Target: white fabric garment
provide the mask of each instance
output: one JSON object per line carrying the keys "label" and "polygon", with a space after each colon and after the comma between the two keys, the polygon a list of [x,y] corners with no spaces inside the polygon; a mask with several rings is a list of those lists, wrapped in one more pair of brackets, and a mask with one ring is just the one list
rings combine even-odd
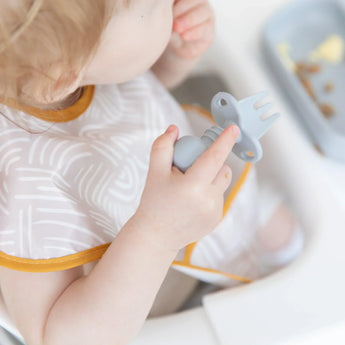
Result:
{"label": "white fabric garment", "polygon": [[[192,129],[182,109],[150,72],[125,84],[96,86],[92,101],[86,111],[76,119],[63,123],[47,122],[0,104],[0,155],[0,251],[14,257],[34,259],[50,259],[74,254],[112,241],[126,222],[136,211],[146,179],[152,142],[172,123],[179,127],[181,136],[193,133]],[[221,226],[219,230],[201,240],[193,253],[192,265],[210,265],[212,269],[229,270],[229,262],[235,262],[251,240],[256,230],[256,198],[255,175],[252,171]],[[224,280],[224,277],[205,278],[205,272],[185,270],[188,274],[210,281]]]}
{"label": "white fabric garment", "polygon": [[[0,115],[0,250],[7,254],[23,258],[38,259],[54,258],[73,254],[112,241],[121,228],[134,213],[139,203],[146,178],[151,147],[155,138],[162,134],[171,123],[178,124],[182,136],[191,131],[184,114],[180,107],[150,73],[146,74],[132,82],[120,85],[96,86],[92,102],[84,114],[69,122],[52,124],[1,105],[0,110],[6,117]],[[38,134],[33,134],[17,126],[20,118],[20,125]],[[7,120],[12,119],[16,124]]]}

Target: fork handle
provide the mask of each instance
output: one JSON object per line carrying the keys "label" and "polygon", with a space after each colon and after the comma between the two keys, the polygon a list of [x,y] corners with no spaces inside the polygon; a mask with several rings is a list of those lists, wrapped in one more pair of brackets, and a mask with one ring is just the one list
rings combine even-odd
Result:
{"label": "fork handle", "polygon": [[[214,126],[206,130],[203,136],[200,138],[192,136],[183,136],[175,143],[173,160],[173,164],[183,172],[185,172],[197,159],[200,155],[206,151],[208,147],[212,144],[223,131],[224,129],[218,126]],[[259,141],[248,140],[240,141],[235,144],[232,151],[241,159],[247,162],[254,163],[258,161],[262,158],[262,148]],[[246,134],[241,132],[243,137],[248,137]]]}

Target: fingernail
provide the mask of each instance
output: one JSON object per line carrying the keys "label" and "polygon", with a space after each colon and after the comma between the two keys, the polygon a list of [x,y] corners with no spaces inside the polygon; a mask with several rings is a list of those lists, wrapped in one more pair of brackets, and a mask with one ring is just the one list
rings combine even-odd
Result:
{"label": "fingernail", "polygon": [[232,125],[230,129],[231,129],[232,134],[237,137],[238,135],[239,137],[240,131],[240,130],[238,126],[234,125]]}
{"label": "fingernail", "polygon": [[173,134],[175,131],[175,126],[173,125],[171,125],[167,128],[166,133],[169,134]]}

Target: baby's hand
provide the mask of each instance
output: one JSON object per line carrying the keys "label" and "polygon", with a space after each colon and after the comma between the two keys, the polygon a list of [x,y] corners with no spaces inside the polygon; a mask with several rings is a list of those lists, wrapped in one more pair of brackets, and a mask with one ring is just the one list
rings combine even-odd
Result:
{"label": "baby's hand", "polygon": [[173,9],[174,18],[173,31],[178,34],[173,35],[170,44],[170,49],[182,58],[193,59],[200,57],[209,47],[213,41],[215,33],[214,22],[214,14],[212,8],[207,0],[176,0]]}
{"label": "baby's hand", "polygon": [[140,228],[145,229],[145,235],[161,247],[170,250],[179,250],[188,244],[198,240],[212,231],[221,220],[224,200],[223,196],[231,181],[231,169],[224,163],[236,141],[239,131],[237,127],[233,125],[224,130],[222,134],[215,141],[195,162],[184,174],[172,165],[174,145],[178,135],[177,126],[170,126],[164,134],[157,138],[152,147],[149,170],[146,183],[138,209],[134,217]]}

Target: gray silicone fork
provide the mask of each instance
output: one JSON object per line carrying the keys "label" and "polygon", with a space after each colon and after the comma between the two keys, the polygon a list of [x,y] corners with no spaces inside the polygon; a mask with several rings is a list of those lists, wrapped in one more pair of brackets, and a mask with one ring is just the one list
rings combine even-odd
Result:
{"label": "gray silicone fork", "polygon": [[258,102],[263,100],[268,94],[267,92],[262,92],[238,101],[230,93],[220,92],[213,97],[211,105],[211,109],[213,117],[218,126],[214,126],[206,130],[201,138],[190,136],[185,136],[181,138],[175,143],[174,156],[174,165],[178,167],[183,172],[187,170],[194,162],[216,139],[227,126],[234,124],[239,127],[241,132],[232,150],[238,157],[245,161],[253,163],[258,161],[262,158],[263,152],[259,140],[268,130],[279,116],[278,112],[265,119],[261,117],[271,108],[272,104],[267,103],[257,108],[255,106]]}

